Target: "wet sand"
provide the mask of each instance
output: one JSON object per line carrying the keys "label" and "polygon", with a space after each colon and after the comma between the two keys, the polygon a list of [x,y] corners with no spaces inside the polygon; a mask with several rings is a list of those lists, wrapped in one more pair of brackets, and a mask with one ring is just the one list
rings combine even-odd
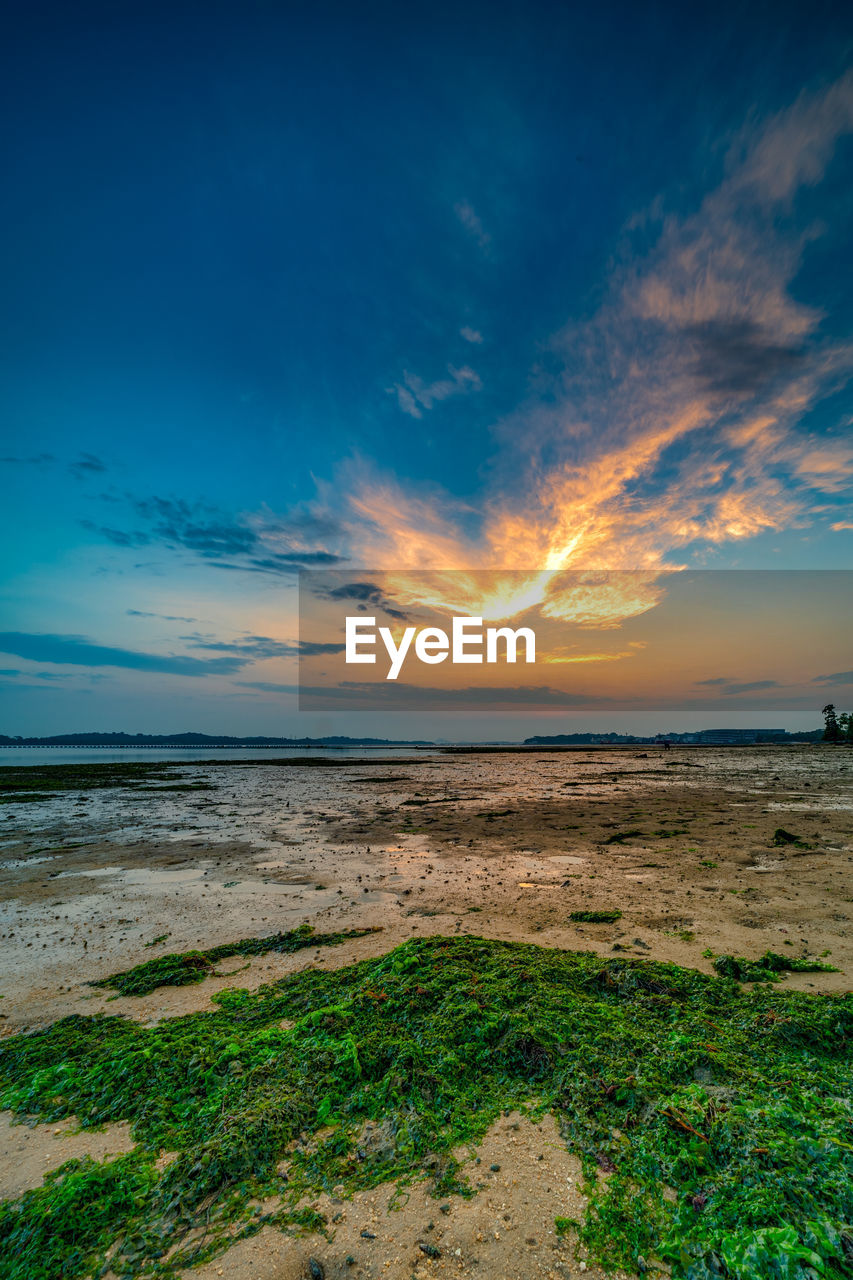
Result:
{"label": "wet sand", "polygon": [[[760,747],[466,754],[311,769],[290,765],[181,765],[188,781],[208,781],[211,790],[66,792],[46,802],[4,804],[0,821],[0,939],[4,954],[0,1034],[10,1035],[72,1013],[117,1012],[147,1022],[208,1006],[212,994],[226,986],[253,987],[305,966],[339,967],[417,936],[460,933],[671,961],[711,972],[712,952],[756,957],[768,949],[797,957],[822,957],[840,972],[790,974],[785,986],[816,991],[848,991],[853,967],[853,753],[842,747]],[[420,1217],[438,1208],[415,1197],[414,1217],[387,1216],[381,1196],[346,1204],[348,1228],[384,1214],[377,1240],[348,1251],[319,1240],[281,1243],[258,1253],[258,1238],[194,1275],[299,1276],[314,1253],[330,1277],[429,1274],[549,1276],[597,1275],[541,1225],[558,1213],[534,1164],[519,1157],[502,1201],[513,1225],[503,1251],[482,1229],[482,1197],[433,1224],[456,1242],[434,1262],[419,1248]],[[218,976],[197,986],[158,989],[146,997],[113,999],[85,984],[163,954],[287,930],[305,921],[324,931],[380,925],[383,932],[323,950],[223,961]],[[43,1173],[78,1152],[65,1132],[38,1125],[40,1146],[31,1167]],[[21,1162],[20,1126],[0,1130],[0,1173]],[[570,912],[617,908],[624,914],[615,924],[572,923]],[[796,843],[773,844],[778,827],[796,836]],[[488,1140],[509,1143],[514,1131]]]}

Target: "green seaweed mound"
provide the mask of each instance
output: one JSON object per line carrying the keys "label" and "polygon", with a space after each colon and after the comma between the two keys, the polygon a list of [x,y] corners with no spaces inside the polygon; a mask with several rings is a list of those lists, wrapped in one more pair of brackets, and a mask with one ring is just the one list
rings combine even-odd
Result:
{"label": "green seaweed mound", "polygon": [[[69,1017],[41,1031],[7,1040],[0,1049],[0,1105],[45,1122],[75,1114],[84,1126],[128,1120],[138,1146],[109,1162],[71,1161],[19,1200],[0,1205],[0,1275],[5,1280],[51,1280],[100,1275],[168,1277],[270,1222],[286,1230],[331,1230],[311,1206],[318,1193],[341,1182],[347,1191],[431,1177],[437,1195],[472,1195],[452,1152],[477,1143],[502,1110],[553,1111],[568,1146],[582,1157],[591,1201],[579,1237],[605,1265],[652,1270],[662,1261],[685,1280],[841,1277],[853,1276],[853,1066],[850,1053],[853,997],[805,994],[764,985],[751,987],[677,966],[479,939],[438,937],[410,941],[382,956],[330,972],[308,968],[254,991],[220,992],[216,1008],[145,1027],[119,1016]],[[359,1141],[366,1121],[380,1122],[385,1140],[377,1146]],[[155,1163],[164,1150],[178,1154],[164,1170]],[[275,1196],[275,1210],[261,1212],[263,1198]]]}
{"label": "green seaweed mound", "polygon": [[92,986],[115,989],[121,995],[143,996],[161,986],[178,986],[200,982],[215,971],[215,964],[221,960],[236,956],[256,956],[273,952],[292,953],[304,948],[337,945],[347,940],[362,937],[381,930],[377,928],[354,929],[331,934],[315,933],[311,926],[303,925],[294,930],[261,938],[250,938],[204,950],[194,950],[182,953],[169,953],[130,969],[91,983]]}
{"label": "green seaweed mound", "polygon": [[713,962],[714,969],[722,975],[743,982],[779,982],[781,973],[790,972],[839,972],[835,967],[813,959],[800,959],[781,955],[768,950],[756,960],[724,954],[716,958]]}

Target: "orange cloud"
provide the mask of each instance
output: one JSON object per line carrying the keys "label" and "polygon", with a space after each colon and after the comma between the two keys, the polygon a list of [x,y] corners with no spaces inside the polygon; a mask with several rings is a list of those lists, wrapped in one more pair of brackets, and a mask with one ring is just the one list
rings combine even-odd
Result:
{"label": "orange cloud", "polygon": [[[499,447],[488,495],[477,510],[440,493],[421,494],[365,469],[348,475],[342,521],[352,562],[390,571],[399,599],[500,619],[539,606],[544,614],[607,627],[654,607],[661,595],[655,572],[679,566],[680,553],[692,544],[723,545],[775,530],[806,526],[825,506],[820,499],[845,489],[853,476],[853,445],[813,438],[800,427],[805,415],[842,385],[853,369],[853,346],[823,339],[820,313],[794,296],[791,287],[812,229],[797,235],[789,218],[797,191],[822,180],[839,139],[853,129],[852,73],[733,139],[723,179],[687,217],[667,216],[658,200],[645,217],[632,218],[603,303],[590,319],[567,326],[551,341],[551,354],[562,368],[511,416],[494,427]],[[564,586],[556,570],[640,570],[636,577]],[[431,388],[407,384],[415,410],[427,406]],[[658,238],[641,256],[631,248],[638,230]],[[473,211],[466,205],[456,211],[470,231],[479,232]],[[431,570],[429,579],[410,577],[410,570]]]}

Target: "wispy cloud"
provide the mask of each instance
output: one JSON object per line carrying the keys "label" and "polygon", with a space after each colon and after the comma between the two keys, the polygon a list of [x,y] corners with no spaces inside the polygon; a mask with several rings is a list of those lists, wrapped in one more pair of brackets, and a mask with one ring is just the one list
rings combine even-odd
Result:
{"label": "wispy cloud", "polygon": [[475,240],[482,250],[487,250],[491,242],[491,236],[486,230],[481,219],[469,201],[463,200],[456,203],[454,211],[459,221]]}
{"label": "wispy cloud", "polygon": [[267,693],[278,694],[287,694],[294,695],[299,693],[300,689],[299,685],[274,682],[270,681],[234,681],[233,683],[241,688],[245,688]]}
{"label": "wispy cloud", "polygon": [[460,336],[469,343],[478,345],[483,343],[484,339],[481,332],[466,325],[460,329]]}
{"label": "wispy cloud", "polygon": [[697,685],[715,689],[724,696],[729,696],[781,687],[777,681],[770,679],[747,682],[739,682],[726,677],[716,677],[695,682]]}
{"label": "wispy cloud", "polygon": [[233,641],[211,640],[203,637],[187,636],[181,638],[193,648],[237,655],[247,660],[257,661],[280,657],[317,656],[335,654],[343,652],[345,647],[343,643],[321,642],[313,642],[305,640],[289,641],[280,641],[266,636],[248,636],[239,638]]}
{"label": "wispy cloud", "polygon": [[437,404],[449,398],[481,389],[482,383],[478,373],[468,366],[456,367],[448,365],[447,376],[429,383],[408,371],[404,372],[402,380],[387,389],[389,394],[394,395],[401,410],[415,419],[421,419],[425,411],[429,411]]}
{"label": "wispy cloud", "polygon": [[848,684],[853,683],[853,670],[820,675],[813,678],[813,683],[830,684]]}
{"label": "wispy cloud", "polygon": [[141,671],[199,677],[214,675],[228,675],[238,672],[251,660],[251,655],[203,659],[182,655],[158,655],[97,644],[79,636],[67,635],[8,632],[0,634],[0,652],[38,662],[91,667],[116,667]]}
{"label": "wispy cloud", "polygon": [[25,456],[13,455],[7,455],[0,458],[0,463],[7,465],[46,466],[56,462],[55,456],[49,453],[40,453],[38,454]]}
{"label": "wispy cloud", "polygon": [[189,617],[174,615],[165,615],[155,612],[144,611],[133,609],[126,609],[127,616],[145,618],[155,618],[171,622],[194,623],[198,620],[193,617]]}
{"label": "wispy cloud", "polygon": [[[107,465],[100,457],[89,452],[81,452],[75,459],[67,463],[67,468],[70,473],[81,479],[91,475],[100,475],[107,471]],[[30,455],[7,455],[0,458],[0,464],[9,465],[19,465],[41,467],[52,467],[56,464],[64,465],[61,459],[54,454],[46,452]]]}
{"label": "wispy cloud", "polygon": [[726,686],[722,689],[722,693],[728,696],[760,691],[769,689],[782,687],[774,680],[761,680],[759,681],[737,683]]}
{"label": "wispy cloud", "polygon": [[[811,413],[844,385],[853,370],[853,345],[828,337],[823,316],[793,289],[807,246],[828,230],[799,212],[798,195],[824,179],[839,140],[853,130],[852,73],[731,137],[723,177],[690,212],[665,213],[662,202],[628,228],[600,307],[590,318],[569,324],[554,336],[530,398],[497,427],[499,455],[477,529],[451,498],[420,495],[387,477],[367,478],[351,497],[353,559],[383,568],[411,564],[414,553],[423,568],[677,568],[686,547],[697,551],[823,520],[853,485],[853,442],[847,433],[815,435],[808,425]],[[416,418],[437,398],[419,383],[405,380],[394,389],[402,408]],[[456,213],[473,234],[481,226],[471,206],[462,204]]]}
{"label": "wispy cloud", "polygon": [[101,458],[93,454],[84,452],[73,462],[69,466],[69,470],[80,479],[90,475],[102,474],[107,471],[107,466]]}
{"label": "wispy cloud", "polygon": [[126,548],[161,545],[173,550],[188,552],[217,568],[292,577],[304,568],[329,567],[343,563],[347,556],[323,546],[311,545],[311,540],[340,537],[340,528],[333,517],[307,509],[293,511],[286,520],[264,511],[234,517],[211,505],[162,496],[127,498],[127,509],[135,527],[124,528],[83,520],[82,526],[116,546]]}
{"label": "wispy cloud", "polygon": [[352,600],[361,612],[365,612],[368,607],[378,609],[390,617],[401,621],[406,620],[406,614],[397,608],[386,598],[384,590],[375,583],[354,581],[337,586],[326,587],[320,583],[314,586],[332,600]]}

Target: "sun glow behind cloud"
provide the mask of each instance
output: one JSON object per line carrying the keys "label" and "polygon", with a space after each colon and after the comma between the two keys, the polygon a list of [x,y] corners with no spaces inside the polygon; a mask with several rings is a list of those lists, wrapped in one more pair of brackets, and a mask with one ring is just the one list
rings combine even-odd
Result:
{"label": "sun glow behind cloud", "polygon": [[[420,589],[423,603],[499,620],[541,604],[546,615],[578,618],[577,592],[551,594],[551,569],[645,569],[651,577],[596,616],[601,626],[653,607],[659,597],[653,572],[685,563],[685,553],[740,542],[768,531],[807,527],[849,489],[853,478],[853,444],[848,438],[814,438],[802,424],[808,413],[846,381],[853,366],[853,346],[824,337],[821,312],[800,302],[791,291],[805,248],[821,229],[795,225],[796,196],[823,179],[838,141],[853,129],[853,75],[848,75],[759,125],[747,127],[731,143],[722,176],[688,217],[666,216],[659,208],[632,222],[600,308],[586,321],[574,322],[552,338],[528,401],[496,427],[499,456],[485,500],[476,512],[443,493],[426,494],[363,466],[346,474],[343,525],[347,554],[357,564],[393,571],[398,598],[412,603]],[[440,576],[441,570],[495,570],[488,588],[482,574]],[[502,579],[499,570],[528,570],[524,583]],[[404,570],[432,570],[431,579],[407,580]]]}

